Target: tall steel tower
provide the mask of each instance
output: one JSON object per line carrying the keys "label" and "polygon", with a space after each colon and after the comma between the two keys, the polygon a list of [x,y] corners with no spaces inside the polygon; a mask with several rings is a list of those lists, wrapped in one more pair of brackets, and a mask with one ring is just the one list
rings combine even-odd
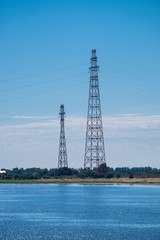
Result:
{"label": "tall steel tower", "polygon": [[60,114],[59,112],[60,118],[60,133],[59,148],[58,163],[58,168],[68,167],[67,155],[66,142],[65,135],[64,120],[65,113],[64,110],[64,106],[63,103],[60,107]]}
{"label": "tall steel tower", "polygon": [[105,155],[104,140],[103,133],[102,118],[101,113],[100,94],[99,89],[98,74],[99,66],[97,65],[97,61],[96,50],[92,50],[91,65],[90,69],[89,67],[90,73],[90,84],[89,89],[88,110],[87,123],[86,134],[85,151],[84,164],[84,168],[90,170],[94,170],[92,169],[97,168],[102,164],[106,164]]}

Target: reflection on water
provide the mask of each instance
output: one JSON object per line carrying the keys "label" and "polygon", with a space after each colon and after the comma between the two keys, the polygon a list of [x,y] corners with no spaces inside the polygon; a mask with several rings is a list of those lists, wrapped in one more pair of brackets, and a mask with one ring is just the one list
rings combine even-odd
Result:
{"label": "reflection on water", "polygon": [[103,185],[60,185],[46,184],[34,185],[30,184],[26,185],[17,184],[0,184],[0,240],[16,240],[20,239],[24,240],[35,239],[49,240],[53,239],[70,240],[118,240],[156,240],[160,239],[160,186],[139,186],[111,185],[107,186]]}

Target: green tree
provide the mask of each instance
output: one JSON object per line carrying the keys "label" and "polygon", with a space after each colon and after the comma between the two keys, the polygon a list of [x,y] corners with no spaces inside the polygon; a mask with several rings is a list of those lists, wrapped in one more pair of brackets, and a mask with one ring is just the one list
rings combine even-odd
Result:
{"label": "green tree", "polygon": [[108,173],[106,176],[106,178],[113,178],[114,176],[114,174],[112,173]]}
{"label": "green tree", "polygon": [[106,163],[101,164],[98,168],[98,172],[104,174],[108,173],[107,172],[107,168]]}
{"label": "green tree", "polygon": [[130,179],[133,179],[134,178],[132,172],[129,176]]}

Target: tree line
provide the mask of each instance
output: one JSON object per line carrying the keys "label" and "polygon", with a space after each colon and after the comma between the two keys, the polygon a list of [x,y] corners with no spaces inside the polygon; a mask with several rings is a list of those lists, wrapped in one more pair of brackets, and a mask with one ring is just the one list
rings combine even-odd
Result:
{"label": "tree line", "polygon": [[0,178],[3,179],[16,179],[14,180],[23,179],[55,179],[68,177],[73,178],[112,178],[117,177],[115,178],[126,177],[132,178],[135,177],[160,177],[160,169],[148,167],[135,167],[131,168],[127,167],[121,167],[113,169],[113,168],[108,167],[107,168],[105,164],[101,164],[98,169],[93,169],[95,170],[90,171],[86,169],[61,168],[57,169],[57,168],[50,169],[44,168],[46,169],[36,168],[26,168],[28,169],[20,168],[13,168],[12,170],[6,169],[1,169],[7,172],[6,173],[0,174]]}

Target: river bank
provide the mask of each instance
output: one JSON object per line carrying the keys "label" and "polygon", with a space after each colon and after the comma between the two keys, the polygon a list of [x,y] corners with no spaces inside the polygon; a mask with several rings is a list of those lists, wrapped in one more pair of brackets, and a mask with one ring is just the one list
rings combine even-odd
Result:
{"label": "river bank", "polygon": [[131,179],[127,178],[114,178],[110,179],[102,178],[95,179],[91,178],[84,178],[86,179],[78,178],[64,178],[60,179],[43,179],[31,180],[27,179],[23,180],[7,179],[0,179],[0,184],[4,183],[25,184],[43,184],[41,183],[50,184],[48,183],[57,184],[97,184],[149,184],[160,185],[160,178],[135,178]]}

